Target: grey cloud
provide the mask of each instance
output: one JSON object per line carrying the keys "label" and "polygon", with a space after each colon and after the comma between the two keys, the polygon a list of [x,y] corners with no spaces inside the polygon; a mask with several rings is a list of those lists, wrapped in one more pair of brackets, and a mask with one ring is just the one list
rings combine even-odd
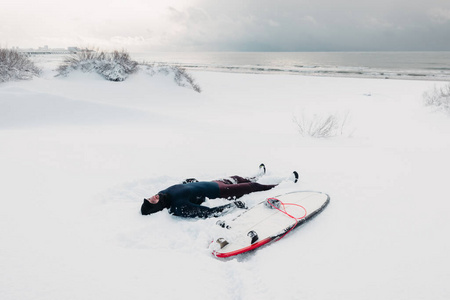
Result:
{"label": "grey cloud", "polygon": [[[67,46],[87,44],[102,47],[125,47],[130,50],[223,51],[340,51],[381,50],[450,50],[450,0],[379,0],[375,1],[353,0],[190,0],[170,0],[167,5],[159,1],[130,0],[126,2],[118,0],[99,0],[92,4],[90,0],[79,0],[78,9],[67,10],[65,4],[39,4],[42,8],[37,15],[31,0],[17,0],[0,10],[0,42],[12,46],[19,46],[33,42],[35,46],[61,40]],[[91,6],[94,13],[85,14],[86,5]]]}
{"label": "grey cloud", "polygon": [[450,50],[449,24],[450,20],[450,2],[441,0],[423,1],[395,1],[389,0],[369,1],[338,1],[334,0],[300,1],[272,1],[266,0],[254,1],[231,0],[226,2],[218,1],[203,1],[184,10],[173,10],[172,20],[180,26],[179,34],[171,38],[174,46],[202,50],[292,51],[369,50]]}

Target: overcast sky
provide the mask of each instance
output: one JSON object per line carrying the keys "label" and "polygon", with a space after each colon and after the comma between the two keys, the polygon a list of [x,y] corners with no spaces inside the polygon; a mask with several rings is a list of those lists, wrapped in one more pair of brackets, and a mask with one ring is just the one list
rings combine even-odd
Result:
{"label": "overcast sky", "polygon": [[348,51],[411,50],[450,50],[450,0],[241,0],[78,0],[74,1],[60,0],[2,0],[0,7],[0,47],[36,47],[46,45],[51,47],[86,46],[104,49],[125,49],[129,51]]}

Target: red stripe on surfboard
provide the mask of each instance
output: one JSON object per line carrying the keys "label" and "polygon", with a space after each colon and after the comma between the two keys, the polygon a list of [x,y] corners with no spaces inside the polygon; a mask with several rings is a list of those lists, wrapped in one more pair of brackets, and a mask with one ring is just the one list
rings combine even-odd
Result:
{"label": "red stripe on surfboard", "polygon": [[213,254],[217,257],[224,258],[229,257],[247,252],[255,249],[268,243],[274,239],[273,237],[270,237],[263,240],[246,247],[233,251],[225,253],[220,253],[216,251],[213,252]]}

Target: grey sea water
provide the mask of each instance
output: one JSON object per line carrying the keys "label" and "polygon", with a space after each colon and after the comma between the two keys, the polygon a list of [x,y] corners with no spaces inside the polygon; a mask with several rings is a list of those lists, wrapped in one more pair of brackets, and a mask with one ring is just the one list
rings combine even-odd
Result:
{"label": "grey sea water", "polygon": [[182,66],[190,70],[203,70],[248,73],[272,73],[320,76],[353,77],[384,78],[431,80],[450,80],[450,51],[446,52],[164,52],[130,53],[135,60]]}

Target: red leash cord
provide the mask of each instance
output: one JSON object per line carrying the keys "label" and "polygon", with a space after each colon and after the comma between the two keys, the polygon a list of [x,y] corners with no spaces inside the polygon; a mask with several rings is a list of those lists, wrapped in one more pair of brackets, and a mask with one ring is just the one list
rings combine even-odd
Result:
{"label": "red leash cord", "polygon": [[[275,198],[268,198],[267,201],[269,204],[269,205],[288,216],[289,217],[295,220],[295,225],[281,237],[280,236],[279,240],[282,239],[282,238],[296,227],[298,223],[298,221],[306,217],[307,213],[306,209],[302,206],[298,204],[292,203],[284,203],[280,200]],[[302,208],[304,211],[304,215],[298,218],[288,213],[285,206],[296,206]],[[270,200],[275,200],[279,202],[282,209],[279,208],[272,204]]]}

